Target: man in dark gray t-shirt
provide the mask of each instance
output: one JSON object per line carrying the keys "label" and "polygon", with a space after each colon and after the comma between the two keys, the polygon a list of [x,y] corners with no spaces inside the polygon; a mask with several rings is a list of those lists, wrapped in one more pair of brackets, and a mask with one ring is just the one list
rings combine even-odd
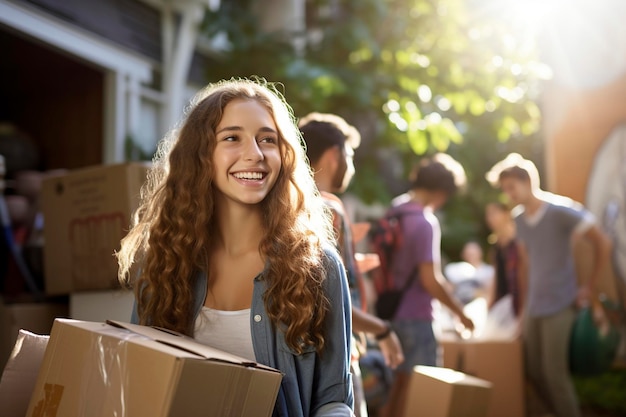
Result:
{"label": "man in dark gray t-shirt", "polygon": [[[576,394],[569,372],[568,356],[570,335],[576,312],[576,308],[590,303],[594,295],[595,284],[609,257],[609,247],[608,240],[596,224],[593,215],[581,205],[567,198],[542,191],[539,187],[539,178],[535,164],[517,154],[511,154],[502,161],[496,164],[487,175],[488,180],[503,191],[511,202],[518,206],[513,210],[520,247],[520,258],[523,265],[522,272],[528,288],[523,309],[523,337],[527,372],[538,393],[543,396],[547,406],[559,417],[580,417],[580,410]],[[574,265],[572,242],[573,238],[585,238],[591,243],[594,253],[594,263],[589,277],[582,277],[579,285]]]}

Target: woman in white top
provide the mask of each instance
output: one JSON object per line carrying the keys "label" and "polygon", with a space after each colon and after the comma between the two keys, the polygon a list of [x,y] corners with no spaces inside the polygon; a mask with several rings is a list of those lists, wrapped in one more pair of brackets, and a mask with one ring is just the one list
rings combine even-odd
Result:
{"label": "woman in white top", "polygon": [[[209,86],[196,95],[180,128],[173,130],[161,143],[132,228],[124,240],[119,254],[120,278],[135,285],[136,307],[133,321],[167,328],[195,337],[206,344],[238,353],[282,371],[284,375],[274,414],[282,416],[351,416],[353,403],[349,364],[351,323],[350,303],[344,269],[333,247],[329,216],[317,191],[301,143],[301,138],[290,108],[272,85],[261,80],[228,80]],[[130,274],[134,260],[140,265],[139,272],[131,281]]]}

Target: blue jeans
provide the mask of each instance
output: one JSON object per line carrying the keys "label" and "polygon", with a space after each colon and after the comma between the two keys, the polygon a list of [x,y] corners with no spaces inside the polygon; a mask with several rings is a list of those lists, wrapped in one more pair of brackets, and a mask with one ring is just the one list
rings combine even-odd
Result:
{"label": "blue jeans", "polygon": [[392,321],[391,324],[401,343],[405,360],[396,370],[408,373],[412,373],[414,367],[418,365],[437,366],[438,349],[438,345],[433,332],[432,323],[430,320],[408,320],[407,319]]}

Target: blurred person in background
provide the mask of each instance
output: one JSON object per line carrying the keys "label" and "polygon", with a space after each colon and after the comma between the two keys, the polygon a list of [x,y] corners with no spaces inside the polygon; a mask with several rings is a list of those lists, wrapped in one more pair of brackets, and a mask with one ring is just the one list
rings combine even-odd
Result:
{"label": "blurred person in background", "polygon": [[493,279],[494,271],[493,266],[485,262],[483,258],[483,250],[479,243],[473,240],[465,243],[461,252],[461,261],[448,263],[444,268],[444,274],[446,278],[452,285],[454,294],[463,304],[467,304],[479,297],[485,297]]}
{"label": "blurred person in background", "polygon": [[[523,308],[523,336],[527,373],[538,394],[542,396],[547,406],[559,417],[579,417],[581,413],[576,393],[569,370],[569,346],[572,327],[576,314],[576,306],[586,306],[593,300],[596,283],[609,258],[609,245],[608,240],[595,222],[594,216],[580,204],[565,197],[546,192],[540,189],[540,178],[534,163],[513,152],[496,164],[485,176],[492,185],[500,188],[515,207],[513,213],[522,261],[529,264],[521,269],[527,272],[528,290]],[[583,277],[578,285],[571,244],[574,238],[585,238],[591,243],[594,253],[594,264],[588,277]]]}
{"label": "blurred person in background", "polygon": [[[367,314],[363,278],[356,259],[351,220],[347,214],[342,200],[334,194],[345,192],[355,172],[353,156],[360,143],[360,133],[338,115],[313,112],[303,117],[299,122],[299,126],[305,140],[307,152],[314,174],[316,184],[333,215],[333,223],[337,238],[337,246],[345,265],[352,298],[352,317],[353,331],[357,334],[361,332],[374,336],[388,366],[394,369],[404,360],[400,342],[388,323],[371,314]],[[359,359],[365,348],[363,344],[358,344],[359,338],[355,338],[351,366],[353,376],[355,399],[355,413],[357,417],[366,417],[368,413],[362,385],[362,381],[359,365]]]}
{"label": "blurred person in background", "polygon": [[524,296],[526,292],[525,273],[519,269],[528,263],[520,261],[520,256],[524,256],[519,249],[519,245],[516,239],[515,224],[510,210],[506,204],[499,202],[489,202],[485,208],[485,220],[489,229],[492,233],[490,237],[490,245],[489,258],[494,268],[494,278],[491,283],[488,298],[488,304],[490,308],[505,296],[510,295],[513,312],[516,317],[520,316]]}
{"label": "blurred person in background", "polygon": [[447,289],[445,279],[441,270],[441,230],[435,211],[443,206],[466,182],[465,171],[459,163],[447,154],[440,153],[430,157],[421,159],[411,178],[410,190],[394,199],[387,215],[400,215],[399,219],[403,233],[403,244],[393,256],[391,268],[396,288],[400,288],[416,273],[417,277],[408,288],[391,322],[393,328],[399,336],[406,359],[396,370],[387,403],[380,411],[381,417],[390,417],[403,416],[407,396],[410,377],[416,365],[438,366],[438,344],[434,336],[432,300],[436,299],[458,317],[464,328],[472,331],[475,325],[463,312],[462,305]]}

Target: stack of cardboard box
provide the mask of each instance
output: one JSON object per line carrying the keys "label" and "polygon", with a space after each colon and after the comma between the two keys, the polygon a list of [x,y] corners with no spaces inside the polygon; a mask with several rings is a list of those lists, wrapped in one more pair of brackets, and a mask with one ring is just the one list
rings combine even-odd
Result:
{"label": "stack of cardboard box", "polygon": [[40,334],[49,334],[55,317],[69,317],[81,319],[102,321],[108,319],[129,320],[132,309],[133,296],[130,291],[121,289],[117,279],[117,263],[113,254],[119,247],[121,239],[128,230],[132,214],[138,205],[141,186],[145,183],[148,165],[144,163],[122,163],[109,165],[101,165],[67,171],[44,177],[41,186],[39,202],[44,221],[43,228],[44,239],[43,254],[43,297],[14,297],[0,301],[0,319],[2,336],[0,340],[0,365],[2,370],[15,343],[20,327]]}
{"label": "stack of cardboard box", "polygon": [[492,394],[487,416],[492,417],[506,416],[511,417],[525,417],[525,385],[522,347],[521,340],[479,340],[445,339],[439,341],[443,351],[443,366],[448,367],[485,380],[492,383]]}
{"label": "stack of cardboard box", "polygon": [[134,299],[132,291],[121,287],[117,277],[118,266],[114,253],[119,249],[121,240],[129,230],[131,218],[139,203],[141,188],[145,184],[149,163],[132,162],[83,168],[44,181],[42,193],[42,203],[45,222],[44,233],[45,240],[44,263],[46,293],[50,295],[69,294],[69,318],[94,321],[114,320],[129,321]]}
{"label": "stack of cardboard box", "polygon": [[41,293],[0,298],[0,369],[4,369],[17,340],[19,329],[25,329],[37,334],[49,335],[55,318],[68,317],[99,321],[110,319],[129,321],[132,309],[133,297],[129,290],[122,290],[117,280],[117,264],[113,252],[119,248],[121,238],[127,233],[132,214],[138,205],[141,186],[145,183],[148,165],[144,163],[123,163],[110,165],[102,165],[61,172],[43,177],[38,200],[43,219],[43,288]]}
{"label": "stack of cardboard box", "polygon": [[474,321],[476,328],[473,334],[462,337],[456,332],[441,332],[438,336],[443,355],[443,366],[492,382],[492,393],[487,417],[525,417],[525,394],[526,390],[522,341],[518,333],[519,322],[513,313],[510,297],[504,297],[488,311],[485,300],[479,299],[465,306],[464,311]]}
{"label": "stack of cardboard box", "polygon": [[[129,229],[131,218],[139,203],[140,190],[145,182],[148,166],[142,163],[126,163],[84,168],[46,179],[43,184],[41,200],[44,219],[44,278],[46,299],[66,297],[67,302],[58,306],[45,302],[12,305],[8,314],[6,306],[0,305],[0,321],[4,320],[0,329],[7,332],[7,346],[13,347],[20,328],[51,336],[45,347],[40,343],[29,347],[25,338],[16,345],[0,382],[0,400],[17,396],[5,390],[20,386],[29,393],[20,392],[20,398],[29,398],[29,403],[13,404],[13,409],[27,410],[26,416],[60,415],[67,416],[97,415],[152,416],[229,416],[246,417],[271,416],[282,377],[278,371],[202,345],[187,337],[148,327],[129,324],[134,299],[132,291],[121,288],[117,278],[117,262],[114,254]],[[19,369],[26,361],[15,361],[35,349],[45,349],[45,354],[37,353],[41,360],[36,380],[25,381],[26,375],[34,374]],[[28,361],[31,368],[35,361]]]}
{"label": "stack of cardboard box", "polygon": [[117,278],[117,263],[113,254],[120,247],[120,241],[128,231],[132,215],[138,206],[141,186],[145,183],[148,165],[143,163],[125,163],[91,167],[72,171],[62,176],[57,176],[44,181],[42,192],[42,205],[45,222],[44,233],[45,242],[44,261],[46,294],[53,295],[116,289],[120,287]]}
{"label": "stack of cardboard box", "polygon": [[44,233],[45,239],[44,261],[46,294],[69,294],[69,317],[82,320],[103,321],[107,319],[130,320],[133,300],[132,292],[121,287],[117,278],[117,263],[113,253],[120,248],[120,242],[129,229],[131,218],[139,203],[140,191],[146,179],[148,165],[144,163],[124,163],[80,169],[45,181],[43,186],[42,201],[45,223]]}

